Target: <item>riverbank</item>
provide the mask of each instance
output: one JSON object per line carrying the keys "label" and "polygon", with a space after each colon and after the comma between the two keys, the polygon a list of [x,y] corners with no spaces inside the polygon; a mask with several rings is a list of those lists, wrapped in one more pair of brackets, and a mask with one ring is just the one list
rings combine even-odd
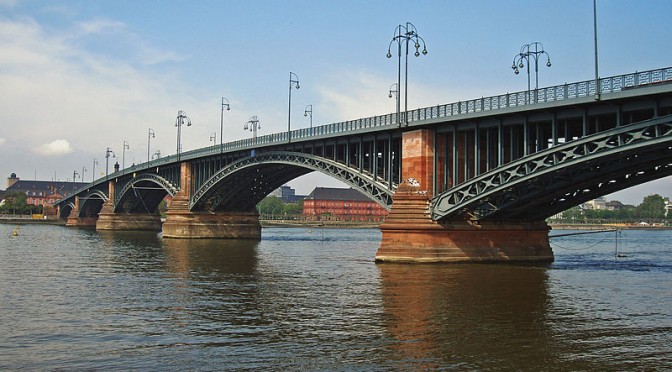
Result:
{"label": "riverbank", "polygon": [[598,230],[611,229],[634,230],[672,230],[672,226],[653,225],[623,224],[616,223],[612,224],[562,224],[548,223],[552,230]]}
{"label": "riverbank", "polygon": [[357,229],[378,228],[381,223],[369,222],[361,222],[339,221],[306,221],[284,220],[261,220],[260,222],[262,227],[297,228],[297,227],[304,228],[350,228]]}
{"label": "riverbank", "polygon": [[0,224],[19,224],[17,225],[26,224],[37,224],[58,225],[65,225],[66,221],[57,219],[44,219],[22,218],[23,217],[15,218],[8,218],[2,217],[4,218],[0,218]]}

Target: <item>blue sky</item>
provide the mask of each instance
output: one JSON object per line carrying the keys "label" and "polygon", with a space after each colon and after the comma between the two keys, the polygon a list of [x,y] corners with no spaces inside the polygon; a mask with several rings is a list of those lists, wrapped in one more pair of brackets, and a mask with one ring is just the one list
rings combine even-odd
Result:
{"label": "blue sky", "polygon": [[[85,167],[84,181],[91,181],[93,160],[97,158],[96,177],[105,169],[105,149],[109,146],[126,165],[147,161],[147,129],[157,132],[150,146],[165,155],[176,153],[176,111],[185,110],[194,125],[183,130],[183,150],[189,150],[209,145],[211,133],[219,134],[221,96],[229,99],[232,108],[224,116],[224,141],[250,137],[242,128],[252,115],[258,115],[262,135],[286,130],[289,71],[297,73],[302,88],[292,91],[292,128],[309,127],[309,119],[303,116],[306,105],[313,104],[313,124],[316,125],[394,112],[394,100],[387,97],[389,87],[396,79],[396,60],[384,58],[396,25],[412,21],[427,44],[428,55],[409,61],[409,109],[527,89],[526,74],[513,75],[510,65],[523,44],[541,41],[554,64],[539,71],[540,87],[594,78],[593,4],[591,0],[545,1],[502,0],[370,1],[215,1],[79,0],[62,1],[0,0],[0,178],[15,172],[22,179],[67,180]],[[610,76],[672,65],[669,23],[672,0],[597,0],[600,76]],[[656,193],[672,198],[672,178],[666,178],[609,197],[637,205],[645,195]],[[334,180],[311,174],[291,183],[303,195],[315,187],[338,185]],[[129,142],[129,149],[122,151],[124,141]]]}

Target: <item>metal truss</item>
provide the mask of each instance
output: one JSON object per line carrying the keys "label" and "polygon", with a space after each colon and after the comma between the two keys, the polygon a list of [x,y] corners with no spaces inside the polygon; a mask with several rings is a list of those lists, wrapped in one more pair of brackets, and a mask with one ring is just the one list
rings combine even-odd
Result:
{"label": "metal truss", "polygon": [[[171,182],[165,178],[157,174],[149,173],[143,173],[131,179],[127,182],[115,196],[115,205],[114,210],[117,211],[120,207],[125,199],[126,199],[130,196],[140,197],[137,190],[158,190],[162,192],[164,191],[173,196],[180,190]],[[154,184],[158,187],[136,186],[143,182],[149,182]]]}
{"label": "metal truss", "polygon": [[[101,205],[109,199],[108,195],[104,192],[100,190],[93,190],[86,194],[86,196],[79,198],[80,202],[78,213],[78,217],[83,217],[87,216],[87,211],[90,212],[90,205],[89,200],[102,201],[98,204]],[[97,213],[97,210],[95,213],[88,213],[88,215]]]}
{"label": "metal truss", "polygon": [[431,202],[433,220],[448,219],[464,219],[477,220],[509,219],[534,220],[543,219],[593,198],[672,174],[672,114],[602,132],[542,151],[480,175],[433,198]]}
{"label": "metal truss", "polygon": [[[251,198],[250,202],[244,203],[246,208],[253,206],[270,192],[288,181],[311,171],[317,171],[331,176],[351,186],[389,210],[391,208],[393,190],[388,189],[387,184],[375,181],[371,175],[360,173],[357,169],[348,167],[341,163],[314,155],[302,153],[277,151],[262,153],[241,159],[226,166],[201,185],[194,193],[190,202],[190,210],[197,210],[206,209],[210,210],[221,209],[222,205],[230,202],[243,203],[245,198]],[[247,194],[237,194],[237,192],[246,192]]]}

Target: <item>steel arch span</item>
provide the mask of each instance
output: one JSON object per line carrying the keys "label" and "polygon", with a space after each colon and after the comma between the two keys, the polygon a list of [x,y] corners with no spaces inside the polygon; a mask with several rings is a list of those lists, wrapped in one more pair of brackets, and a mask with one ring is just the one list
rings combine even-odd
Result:
{"label": "steel arch span", "polygon": [[436,220],[449,219],[490,220],[541,220],[591,199],[672,174],[672,114],[619,127],[547,149],[486,173],[434,197],[431,202],[432,218]]}
{"label": "steel arch span", "polygon": [[159,204],[167,194],[173,196],[178,192],[178,188],[165,178],[157,174],[151,173],[142,173],[129,180],[115,195],[114,212],[143,213],[156,211]]}
{"label": "steel arch span", "polygon": [[87,217],[96,216],[100,211],[104,202],[105,202],[110,198],[103,191],[99,190],[93,190],[88,193],[84,197],[80,198],[80,203],[78,213],[78,217]]}
{"label": "steel arch span", "polygon": [[349,185],[389,210],[392,204],[392,195],[395,191],[389,189],[385,183],[375,180],[372,175],[365,173],[360,173],[358,169],[348,167],[341,163],[314,155],[303,153],[276,151],[261,153],[238,160],[226,166],[206,181],[194,193],[190,202],[190,210],[250,211],[254,209],[257,203],[274,190],[291,180],[305,174],[316,171],[329,175]]}

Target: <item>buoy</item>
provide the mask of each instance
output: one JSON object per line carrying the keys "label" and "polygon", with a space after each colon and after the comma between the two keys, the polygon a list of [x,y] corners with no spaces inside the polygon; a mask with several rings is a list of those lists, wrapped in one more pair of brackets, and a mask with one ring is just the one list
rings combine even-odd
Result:
{"label": "buoy", "polygon": [[18,236],[18,232],[19,228],[20,227],[16,226],[13,233],[14,236]]}

